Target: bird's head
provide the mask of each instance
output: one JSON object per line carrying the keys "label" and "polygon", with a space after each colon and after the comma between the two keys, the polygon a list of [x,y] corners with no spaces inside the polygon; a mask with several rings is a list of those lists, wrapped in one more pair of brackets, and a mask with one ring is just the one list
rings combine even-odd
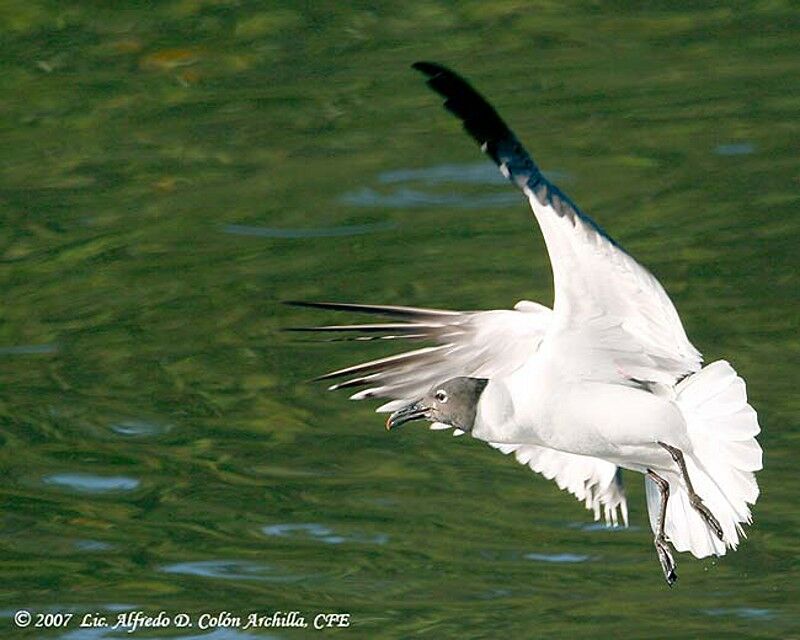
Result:
{"label": "bird's head", "polygon": [[478,402],[488,382],[487,378],[456,377],[434,386],[427,394],[417,401],[412,402],[391,414],[387,420],[386,427],[390,430],[410,421],[423,419],[428,421],[446,424],[469,433],[473,428],[476,415]]}

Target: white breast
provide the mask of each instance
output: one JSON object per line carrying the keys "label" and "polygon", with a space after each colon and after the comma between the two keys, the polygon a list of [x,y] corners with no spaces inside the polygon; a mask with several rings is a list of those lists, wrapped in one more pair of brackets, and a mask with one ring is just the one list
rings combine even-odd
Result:
{"label": "white breast", "polygon": [[658,441],[674,442],[678,446],[689,446],[685,439],[685,422],[679,408],[671,399],[655,395],[641,389],[615,384],[591,382],[566,382],[553,375],[545,376],[533,366],[529,372],[522,371],[503,380],[493,381],[488,385],[480,401],[473,436],[489,442],[533,444],[571,453],[618,461],[633,453],[646,465],[652,449],[660,458],[663,452],[657,445]]}

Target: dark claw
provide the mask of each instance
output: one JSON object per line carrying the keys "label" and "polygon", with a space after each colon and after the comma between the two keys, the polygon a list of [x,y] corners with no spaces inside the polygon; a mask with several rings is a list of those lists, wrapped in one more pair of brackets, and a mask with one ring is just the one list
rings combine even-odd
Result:
{"label": "dark claw", "polygon": [[668,547],[666,542],[661,536],[657,536],[654,541],[654,542],[665,579],[669,587],[672,587],[677,580],[676,565],[673,557]]}
{"label": "dark claw", "polygon": [[716,517],[712,514],[699,497],[695,500],[691,500],[692,507],[697,510],[706,522],[708,526],[712,529],[720,541],[724,542],[723,532],[720,524]]}
{"label": "dark claw", "polygon": [[725,542],[721,525],[717,519],[705,505],[700,497],[694,490],[693,486],[689,477],[683,454],[681,450],[659,441],[659,443],[671,456],[679,468],[686,484],[687,491],[690,498],[690,502],[693,507],[703,518],[708,526],[712,529],[721,542]]}

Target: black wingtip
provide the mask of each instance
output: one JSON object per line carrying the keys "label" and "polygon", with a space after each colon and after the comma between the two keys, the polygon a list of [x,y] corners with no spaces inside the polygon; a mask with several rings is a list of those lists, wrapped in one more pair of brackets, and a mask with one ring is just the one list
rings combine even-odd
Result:
{"label": "black wingtip", "polygon": [[358,312],[362,311],[371,312],[371,310],[379,308],[377,305],[364,305],[353,303],[348,303],[321,301],[291,300],[286,300],[281,302],[283,304],[296,307],[317,309],[341,311]]}
{"label": "black wingtip", "polygon": [[459,119],[467,132],[498,165],[518,157],[528,169],[532,162],[512,132],[490,103],[461,76],[447,67],[437,63],[425,61],[414,62],[411,67],[427,76],[426,84],[434,91],[444,98],[444,107]]}
{"label": "black wingtip", "polygon": [[[467,133],[480,145],[482,150],[499,166],[503,174],[519,187],[526,187],[535,192],[540,200],[545,199],[562,215],[579,216],[615,245],[619,246],[596,222],[581,212],[564,193],[545,180],[533,159],[491,104],[461,76],[444,66],[434,62],[418,61],[411,66],[427,76],[426,84],[434,91],[444,98],[444,107],[459,119]],[[540,185],[545,185],[546,189],[540,190]]]}
{"label": "black wingtip", "polygon": [[319,301],[291,300],[285,300],[280,303],[289,306],[317,309],[330,310],[357,311],[361,305],[346,303]]}
{"label": "black wingtip", "polygon": [[386,315],[404,319],[410,319],[417,320],[421,318],[429,318],[441,316],[452,316],[460,314],[458,312],[436,309],[419,308],[396,305],[382,305],[351,303],[289,300],[282,303],[284,304],[301,307],[348,312],[354,313]]}
{"label": "black wingtip", "polygon": [[453,73],[451,70],[444,66],[434,62],[424,61],[416,61],[411,66],[412,68],[430,77],[431,77],[440,73]]}
{"label": "black wingtip", "polygon": [[291,306],[309,308],[307,307],[316,308],[319,303],[309,302],[310,301],[292,300],[283,300],[279,302],[284,305]]}

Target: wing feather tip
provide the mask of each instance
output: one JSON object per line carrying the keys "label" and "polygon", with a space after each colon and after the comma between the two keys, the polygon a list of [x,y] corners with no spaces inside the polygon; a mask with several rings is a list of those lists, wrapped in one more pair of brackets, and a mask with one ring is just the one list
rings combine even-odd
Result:
{"label": "wing feather tip", "polygon": [[411,68],[420,72],[430,77],[443,71],[444,67],[440,64],[428,61],[420,60],[411,64]]}

